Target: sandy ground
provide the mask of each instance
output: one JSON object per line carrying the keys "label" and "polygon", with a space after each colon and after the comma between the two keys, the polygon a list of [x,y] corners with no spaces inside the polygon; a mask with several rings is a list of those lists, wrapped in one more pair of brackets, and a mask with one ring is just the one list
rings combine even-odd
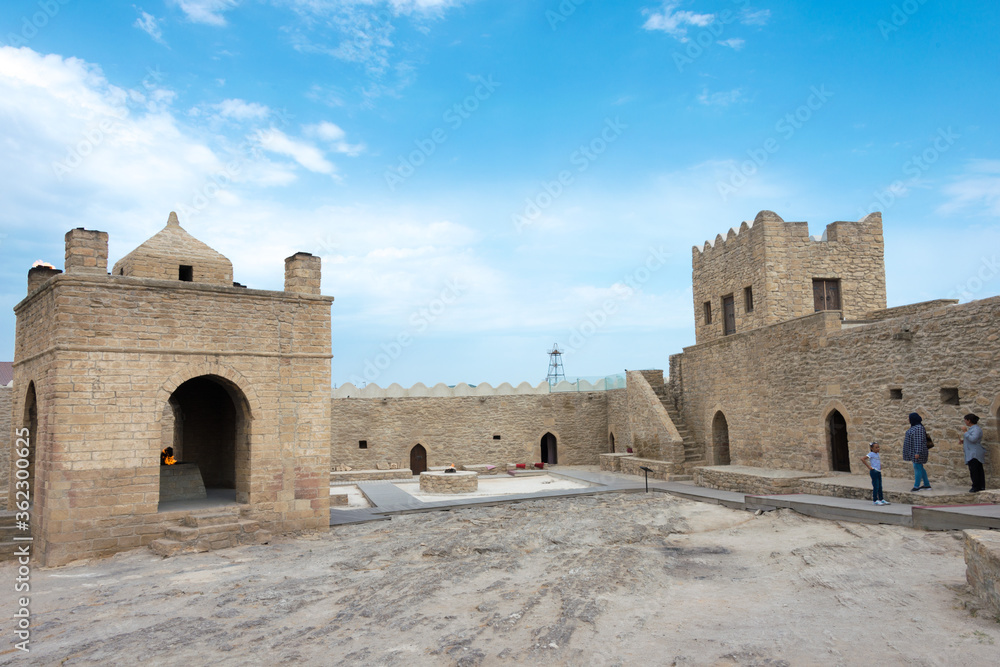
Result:
{"label": "sandy ground", "polygon": [[591,486],[587,483],[562,477],[556,477],[546,474],[521,477],[513,477],[506,475],[493,477],[481,476],[478,480],[478,490],[472,493],[454,494],[439,494],[425,493],[420,490],[419,481],[413,482],[396,483],[395,485],[415,498],[424,502],[439,502],[443,500],[458,500],[467,498],[536,493],[545,491],[579,489]]}
{"label": "sandy ground", "polygon": [[[144,549],[58,569],[32,571],[33,652],[25,658],[13,650],[10,630],[0,651],[1,664],[136,665],[243,665],[248,664],[409,665],[994,665],[1000,655],[1000,623],[978,611],[965,586],[961,534],[919,532],[907,528],[826,522],[784,510],[760,516],[657,494],[609,494],[399,516],[388,522],[336,527],[329,533],[216,552],[160,559]],[[14,595],[0,595],[0,618],[12,619]],[[15,565],[0,565],[0,581],[14,582]]]}

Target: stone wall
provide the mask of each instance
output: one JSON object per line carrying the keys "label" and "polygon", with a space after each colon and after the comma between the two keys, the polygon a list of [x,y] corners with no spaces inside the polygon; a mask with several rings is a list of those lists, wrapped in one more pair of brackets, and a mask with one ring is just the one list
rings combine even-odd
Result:
{"label": "stone wall", "polygon": [[616,453],[627,453],[629,449],[633,447],[631,428],[629,422],[627,389],[620,389],[607,392],[608,447],[606,451]]}
{"label": "stone wall", "polygon": [[[840,280],[843,318],[860,321],[868,313],[885,308],[886,301],[881,214],[873,214],[858,222],[834,222],[827,226],[822,240],[812,239],[806,222],[785,222],[773,212],[761,211],[751,226],[744,222],[739,231],[731,230],[724,240],[720,234],[713,243],[693,248],[693,288],[697,343],[708,342],[724,336],[722,298],[731,294],[734,298],[736,331],[740,332],[814,313],[813,278]],[[747,286],[753,290],[753,311],[747,312],[743,292]],[[704,302],[712,303],[712,322],[705,322]]]}
{"label": "stone wall", "polygon": [[[882,443],[883,470],[888,477],[908,477],[913,467],[901,459],[903,433],[908,428],[907,413],[918,411],[937,443],[928,463],[929,478],[962,485],[969,482],[959,437],[963,414],[976,412],[986,433],[988,487],[1000,484],[1000,457],[997,450],[997,414],[1000,409],[1000,336],[987,328],[1000,317],[1000,296],[966,304],[949,306],[903,317],[843,329],[837,312],[819,313],[687,348],[680,359],[671,359],[671,367],[684,378],[671,378],[672,386],[683,386],[683,418],[698,442],[711,443],[713,418],[721,411],[728,425],[732,464],[824,472],[832,469],[826,420],[835,409],[846,419],[852,472],[862,470],[860,460],[872,439]],[[958,405],[950,404],[950,389],[958,389]]]}
{"label": "stone wall", "polygon": [[4,446],[0,446],[0,510],[6,507],[7,486],[8,486],[11,467],[11,453],[16,441],[13,419],[13,407],[12,403],[13,393],[12,387],[2,386],[0,390],[0,433],[4,439]]}
{"label": "stone wall", "polygon": [[[683,468],[684,458],[683,441],[653,388],[646,378],[655,378],[654,372],[644,371],[628,371],[627,376],[627,405],[632,444],[636,457],[668,462],[675,466],[671,473],[679,474]],[[659,379],[659,384],[663,384],[662,371],[655,371]]]}
{"label": "stone wall", "polygon": [[967,581],[974,592],[986,605],[992,617],[1000,621],[1000,533],[995,531],[977,530],[967,530],[965,534],[965,559],[967,566]]}
{"label": "stone wall", "polygon": [[[549,431],[556,437],[557,460],[559,464],[598,464],[600,454],[608,451],[608,397],[624,390],[609,392],[596,392],[436,397],[372,398],[335,398],[331,400],[330,448],[333,465],[347,465],[356,469],[373,469],[384,463],[397,464],[401,468],[409,467],[410,450],[419,443],[427,450],[427,466],[522,463],[541,462],[540,439]],[[367,448],[360,448],[359,441],[365,441]]]}

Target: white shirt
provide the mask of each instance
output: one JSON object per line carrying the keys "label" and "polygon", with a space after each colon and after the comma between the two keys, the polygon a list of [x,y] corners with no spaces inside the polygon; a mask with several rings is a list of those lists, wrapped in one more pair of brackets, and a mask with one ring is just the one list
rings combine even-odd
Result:
{"label": "white shirt", "polygon": [[871,466],[873,470],[877,471],[881,471],[880,457],[879,453],[873,452],[869,452],[866,457],[868,458]]}

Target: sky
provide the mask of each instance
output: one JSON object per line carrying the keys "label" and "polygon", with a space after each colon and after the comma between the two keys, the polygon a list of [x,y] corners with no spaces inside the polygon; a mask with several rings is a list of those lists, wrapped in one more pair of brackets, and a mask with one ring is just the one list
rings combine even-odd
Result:
{"label": "sky", "polygon": [[78,226],[110,233],[110,265],[162,228],[173,210],[187,231],[233,260],[234,279],[252,288],[281,290],[284,258],[300,250],[323,257],[323,293],[332,296],[333,384],[538,383],[546,377],[549,349],[558,342],[567,376],[595,377],[640,368],[667,368],[669,356],[694,343],[691,251],[766,208],[821,235],[827,223],[883,212],[889,307],[938,298],[977,299],[1000,294],[1000,123],[1000,4],[990,0],[707,0],[669,1],[527,0],[4,0],[0,13],[0,360],[13,358],[14,307],[26,294],[26,273],[36,259],[63,266],[65,232]]}

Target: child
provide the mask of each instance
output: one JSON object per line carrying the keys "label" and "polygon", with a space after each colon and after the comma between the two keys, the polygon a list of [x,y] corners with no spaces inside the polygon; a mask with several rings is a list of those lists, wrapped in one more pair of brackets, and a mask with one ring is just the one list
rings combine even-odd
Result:
{"label": "child", "polygon": [[880,449],[879,443],[873,441],[870,445],[870,452],[860,459],[869,468],[873,488],[872,495],[874,505],[889,505],[890,503],[883,498],[882,479],[880,457],[879,453]]}

